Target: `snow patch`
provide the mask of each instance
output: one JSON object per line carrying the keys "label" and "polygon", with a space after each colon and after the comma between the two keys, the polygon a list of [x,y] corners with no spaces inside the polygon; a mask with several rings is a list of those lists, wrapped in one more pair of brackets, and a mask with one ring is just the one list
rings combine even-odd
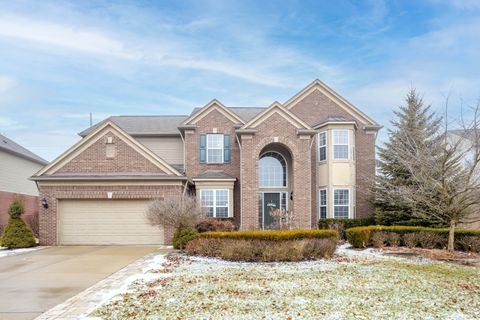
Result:
{"label": "snow patch", "polygon": [[4,247],[0,247],[0,258],[3,257],[12,256],[14,255],[26,253],[38,250],[44,248],[42,247],[22,248],[18,249],[10,249],[10,250]]}

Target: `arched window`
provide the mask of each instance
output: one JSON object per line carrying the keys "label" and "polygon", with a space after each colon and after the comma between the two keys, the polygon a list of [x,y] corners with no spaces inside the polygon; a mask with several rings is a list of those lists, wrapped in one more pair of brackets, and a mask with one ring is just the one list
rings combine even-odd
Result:
{"label": "arched window", "polygon": [[287,187],[287,167],[286,162],[283,156],[277,152],[267,152],[262,154],[259,161],[259,187]]}

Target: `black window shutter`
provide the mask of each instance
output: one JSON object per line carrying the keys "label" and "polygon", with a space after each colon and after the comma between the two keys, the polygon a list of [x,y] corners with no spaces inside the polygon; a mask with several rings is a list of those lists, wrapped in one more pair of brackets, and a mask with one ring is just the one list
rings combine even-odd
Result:
{"label": "black window shutter", "polygon": [[231,159],[231,154],[230,139],[230,135],[226,134],[224,136],[224,163],[230,163]]}

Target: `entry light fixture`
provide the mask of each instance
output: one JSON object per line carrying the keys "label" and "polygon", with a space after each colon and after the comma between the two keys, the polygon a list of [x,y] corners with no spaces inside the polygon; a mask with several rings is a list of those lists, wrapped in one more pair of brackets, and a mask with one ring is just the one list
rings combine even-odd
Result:
{"label": "entry light fixture", "polygon": [[42,204],[43,208],[48,209],[49,206],[47,201],[46,198],[43,198],[41,201],[41,206]]}
{"label": "entry light fixture", "polygon": [[290,199],[292,202],[293,198],[293,190],[290,194]]}

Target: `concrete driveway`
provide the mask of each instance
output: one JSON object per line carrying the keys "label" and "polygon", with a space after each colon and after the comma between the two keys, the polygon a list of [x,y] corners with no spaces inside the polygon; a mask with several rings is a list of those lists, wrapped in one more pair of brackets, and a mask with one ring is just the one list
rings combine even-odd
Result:
{"label": "concrete driveway", "polygon": [[49,309],[75,295],[143,256],[157,250],[159,246],[67,246],[65,247],[52,247],[13,256],[0,258],[0,319],[32,319]]}

